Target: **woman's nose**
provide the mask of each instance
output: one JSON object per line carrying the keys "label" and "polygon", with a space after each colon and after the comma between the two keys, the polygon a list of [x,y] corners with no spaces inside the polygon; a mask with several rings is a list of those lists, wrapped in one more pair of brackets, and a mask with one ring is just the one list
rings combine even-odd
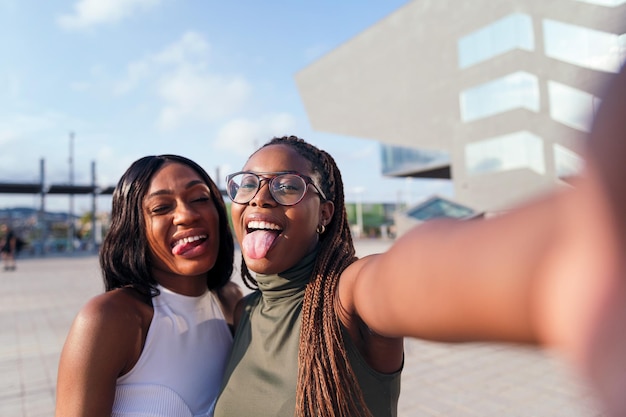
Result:
{"label": "woman's nose", "polygon": [[276,202],[271,195],[270,190],[269,180],[263,178],[260,183],[259,190],[250,202],[251,205],[263,207],[272,206],[276,205]]}
{"label": "woman's nose", "polygon": [[181,202],[177,204],[175,212],[175,217],[174,222],[177,224],[184,224],[196,219],[200,215],[191,205]]}

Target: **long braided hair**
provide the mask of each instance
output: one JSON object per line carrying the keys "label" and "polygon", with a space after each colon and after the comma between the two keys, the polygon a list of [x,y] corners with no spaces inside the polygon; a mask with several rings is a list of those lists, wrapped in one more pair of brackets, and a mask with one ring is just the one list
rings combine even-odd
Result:
{"label": "long braided hair", "polygon": [[[343,185],[340,171],[331,155],[324,151],[295,136],[274,137],[262,147],[280,145],[290,146],[311,163],[313,172],[328,200],[334,203],[334,214],[324,233],[320,235],[320,246],[313,271],[305,292],[302,310],[302,324],[299,345],[298,361],[299,367],[296,394],[296,417],[371,416],[356,378],[348,359],[340,325],[335,309],[339,278],[342,272],[357,259],[345,207]],[[241,274],[246,286],[254,289],[257,285],[242,257]]]}

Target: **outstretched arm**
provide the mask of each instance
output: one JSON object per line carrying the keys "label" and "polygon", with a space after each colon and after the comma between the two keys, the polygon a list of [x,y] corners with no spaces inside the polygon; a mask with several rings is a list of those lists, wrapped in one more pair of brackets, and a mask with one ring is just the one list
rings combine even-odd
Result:
{"label": "outstretched arm", "polygon": [[376,332],[392,336],[413,336],[445,341],[468,340],[492,340],[539,343],[555,348],[570,360],[590,380],[612,416],[626,415],[626,353],[626,162],[626,68],[608,86],[595,121],[586,154],[586,168],[573,188],[553,193],[494,219],[456,223],[439,221],[421,226],[399,239],[387,253],[364,259],[345,273],[358,270],[358,279],[354,279],[354,305],[361,318]]}
{"label": "outstretched arm", "polygon": [[414,229],[399,239],[386,253],[363,259],[364,264],[355,283],[355,305],[359,315],[375,332],[390,336],[410,336],[443,341],[498,340],[532,342],[537,340],[532,301],[538,275],[546,262],[546,255],[556,240],[560,229],[558,212],[559,200],[569,198],[568,193],[553,195],[503,216],[487,220],[458,221],[446,220],[432,221]]}

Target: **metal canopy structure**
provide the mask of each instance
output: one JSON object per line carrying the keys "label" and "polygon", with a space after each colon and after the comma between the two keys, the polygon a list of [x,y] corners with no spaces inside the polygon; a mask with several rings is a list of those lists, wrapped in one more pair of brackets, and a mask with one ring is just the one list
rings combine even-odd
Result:
{"label": "metal canopy structure", "polygon": [[62,194],[70,196],[75,195],[93,195],[94,197],[100,195],[111,195],[116,187],[110,186],[102,188],[98,187],[95,182],[95,162],[92,162],[92,183],[81,185],[70,183],[63,183],[51,184],[45,187],[45,163],[42,158],[40,161],[40,182],[0,182],[0,194],[39,194],[43,197],[48,194],[58,195]]}
{"label": "metal canopy structure", "polygon": [[46,194],[65,194],[69,195],[80,194],[92,194],[96,193],[96,187],[92,185],[75,185],[57,184],[53,184],[47,189]]}
{"label": "metal canopy structure", "polygon": [[42,184],[36,183],[0,183],[0,193],[9,194],[40,194],[43,188]]}
{"label": "metal canopy structure", "polygon": [[[68,235],[68,250],[73,251],[72,241],[74,234],[74,225],[71,219],[73,216],[73,197],[79,195],[90,195],[92,202],[91,212],[92,224],[92,230],[96,231],[96,201],[98,196],[105,195],[111,195],[116,187],[111,187],[101,188],[96,185],[95,162],[92,161],[91,184],[78,185],[73,183],[73,177],[71,174],[69,183],[61,183],[45,185],[45,163],[43,159],[40,160],[40,169],[39,182],[30,183],[26,182],[0,182],[0,194],[29,194],[41,196],[40,207],[38,213],[38,222],[44,222],[45,204],[46,195],[63,195],[68,196],[70,201]],[[48,232],[45,227],[40,241],[45,242]],[[95,233],[92,233],[92,243],[95,248]]]}
{"label": "metal canopy structure", "polygon": [[104,195],[112,195],[115,189],[115,186],[109,186],[103,189],[100,189],[99,194]]}
{"label": "metal canopy structure", "polygon": [[0,194],[48,194],[83,195],[93,194],[100,195],[111,195],[116,187],[110,186],[101,189],[93,185],[79,185],[57,184],[53,184],[46,188],[41,183],[18,183],[0,182]]}

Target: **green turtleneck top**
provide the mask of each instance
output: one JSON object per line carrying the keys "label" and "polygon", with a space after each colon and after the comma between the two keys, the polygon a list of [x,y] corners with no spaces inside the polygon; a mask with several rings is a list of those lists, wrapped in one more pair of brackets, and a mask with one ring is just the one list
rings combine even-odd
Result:
{"label": "green turtleneck top", "polygon": [[[224,375],[222,391],[216,405],[214,417],[293,417],[295,410],[296,384],[298,371],[298,350],[301,325],[301,311],[304,292],[314,265],[317,251],[313,251],[292,268],[278,275],[255,275],[260,289],[248,295],[245,308],[237,328],[232,352]],[[349,359],[363,392],[367,404],[374,417],[391,417],[397,415],[397,404],[400,391],[400,371],[392,374],[382,374],[370,368],[354,346],[345,328],[344,337]]]}

